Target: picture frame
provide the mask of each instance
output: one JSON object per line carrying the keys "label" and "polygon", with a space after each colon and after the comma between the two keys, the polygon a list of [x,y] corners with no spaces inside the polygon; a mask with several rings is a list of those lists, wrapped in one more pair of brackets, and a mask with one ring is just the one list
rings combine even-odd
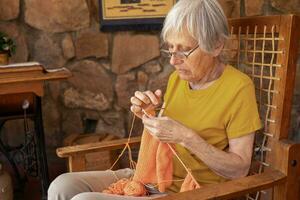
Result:
{"label": "picture frame", "polygon": [[98,0],[99,4],[99,8],[100,28],[101,31],[111,31],[134,30],[140,30],[144,31],[151,30],[160,30],[162,27],[164,19],[169,10],[174,6],[177,0]]}

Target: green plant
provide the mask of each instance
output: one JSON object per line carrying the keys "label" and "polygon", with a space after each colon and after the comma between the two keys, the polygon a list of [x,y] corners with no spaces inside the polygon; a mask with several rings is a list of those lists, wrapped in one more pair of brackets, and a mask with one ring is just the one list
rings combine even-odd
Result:
{"label": "green plant", "polygon": [[3,52],[8,54],[8,56],[10,56],[15,53],[16,49],[16,45],[15,42],[4,33],[2,32],[0,32],[0,53],[4,53]]}

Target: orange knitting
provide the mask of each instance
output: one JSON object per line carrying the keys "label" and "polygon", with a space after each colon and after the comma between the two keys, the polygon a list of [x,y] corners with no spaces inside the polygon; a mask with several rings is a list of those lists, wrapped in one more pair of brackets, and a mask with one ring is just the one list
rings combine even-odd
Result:
{"label": "orange knitting", "polygon": [[[173,168],[173,156],[175,155],[180,160],[173,148],[170,144],[161,142],[150,134],[149,130],[145,129],[143,131],[136,169],[132,180],[138,183],[147,184],[149,183],[158,185],[158,190],[161,192],[165,192],[168,187],[172,184]],[[182,192],[195,189],[200,187],[200,186],[192,175],[190,170],[182,163],[187,171],[187,175],[184,180],[180,190]],[[156,116],[153,111],[150,115],[148,111],[146,115]],[[110,191],[110,193],[116,194],[115,193]]]}
{"label": "orange knitting", "polygon": [[166,143],[163,143],[156,139],[149,133],[147,129],[144,129],[141,142],[136,170],[134,175],[133,180],[139,181],[145,184],[150,183],[154,184],[158,184],[158,188],[160,192],[164,192],[168,186],[172,185],[173,166],[172,161],[173,163],[173,154],[172,152]]}
{"label": "orange knitting", "polygon": [[[181,187],[180,192],[196,189],[201,187],[200,186],[191,173],[191,170],[188,169],[178,156],[171,144],[161,142],[155,138],[150,134],[149,130],[144,129],[141,142],[136,170],[134,175],[133,180],[139,181],[145,184],[148,183],[157,184],[160,192],[165,192],[167,188],[172,184],[173,172],[173,156],[177,157],[187,172],[187,176],[185,178]],[[145,112],[146,115],[155,116],[155,111],[150,112]]]}

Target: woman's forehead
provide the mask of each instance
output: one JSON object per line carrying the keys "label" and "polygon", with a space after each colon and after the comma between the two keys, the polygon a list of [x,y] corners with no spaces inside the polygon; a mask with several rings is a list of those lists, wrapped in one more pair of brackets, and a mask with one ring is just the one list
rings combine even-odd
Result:
{"label": "woman's forehead", "polygon": [[165,42],[172,45],[176,45],[187,46],[193,45],[198,42],[191,36],[191,35],[186,32],[178,33],[174,33],[175,32],[168,34],[168,35]]}

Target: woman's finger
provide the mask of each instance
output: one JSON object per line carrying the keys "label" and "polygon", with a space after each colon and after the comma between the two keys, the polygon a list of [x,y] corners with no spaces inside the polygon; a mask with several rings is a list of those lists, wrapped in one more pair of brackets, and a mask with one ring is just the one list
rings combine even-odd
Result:
{"label": "woman's finger", "polygon": [[143,102],[139,100],[139,99],[134,96],[130,98],[130,102],[135,105],[140,106],[141,106]]}
{"label": "woman's finger", "polygon": [[169,132],[173,132],[170,130],[173,129],[169,126],[171,126],[170,121],[167,120],[169,119],[159,117],[155,117],[144,115],[143,114],[142,119],[143,124],[151,127],[156,128],[162,131],[166,135],[170,135]]}
{"label": "woman's finger", "polygon": [[166,137],[159,132],[158,133],[157,129],[150,127],[145,126],[145,127],[149,132],[152,136],[159,140],[163,142],[167,142],[171,141],[169,137]]}
{"label": "woman's finger", "polygon": [[156,129],[151,127],[145,126],[143,127],[146,128],[152,136],[158,139],[156,132]]}
{"label": "woman's finger", "polygon": [[157,98],[158,98],[160,104],[162,97],[162,91],[159,89],[154,92],[154,93]]}
{"label": "woman's finger", "polygon": [[142,120],[143,124],[151,127],[156,127],[156,129],[159,125],[159,123],[156,119],[156,117],[153,117],[149,115],[144,114],[142,117]]}
{"label": "woman's finger", "polygon": [[151,103],[151,102],[148,96],[143,93],[144,92],[136,91],[134,95],[134,96],[145,104],[146,104],[146,105]]}
{"label": "woman's finger", "polygon": [[171,137],[173,136],[169,134],[165,131],[159,127],[156,126],[151,124],[144,124],[145,129],[146,128],[158,137],[169,139],[173,138]]}
{"label": "woman's finger", "polygon": [[159,99],[160,98],[156,97],[154,93],[150,91],[143,92],[145,93],[143,94],[147,95],[153,105],[157,105],[159,103]]}
{"label": "woman's finger", "polygon": [[162,91],[159,89],[158,89],[154,92],[157,97],[161,97],[162,95]]}
{"label": "woman's finger", "polygon": [[138,113],[142,114],[142,110],[140,106],[138,106],[132,105],[130,108],[130,110],[134,113]]}

